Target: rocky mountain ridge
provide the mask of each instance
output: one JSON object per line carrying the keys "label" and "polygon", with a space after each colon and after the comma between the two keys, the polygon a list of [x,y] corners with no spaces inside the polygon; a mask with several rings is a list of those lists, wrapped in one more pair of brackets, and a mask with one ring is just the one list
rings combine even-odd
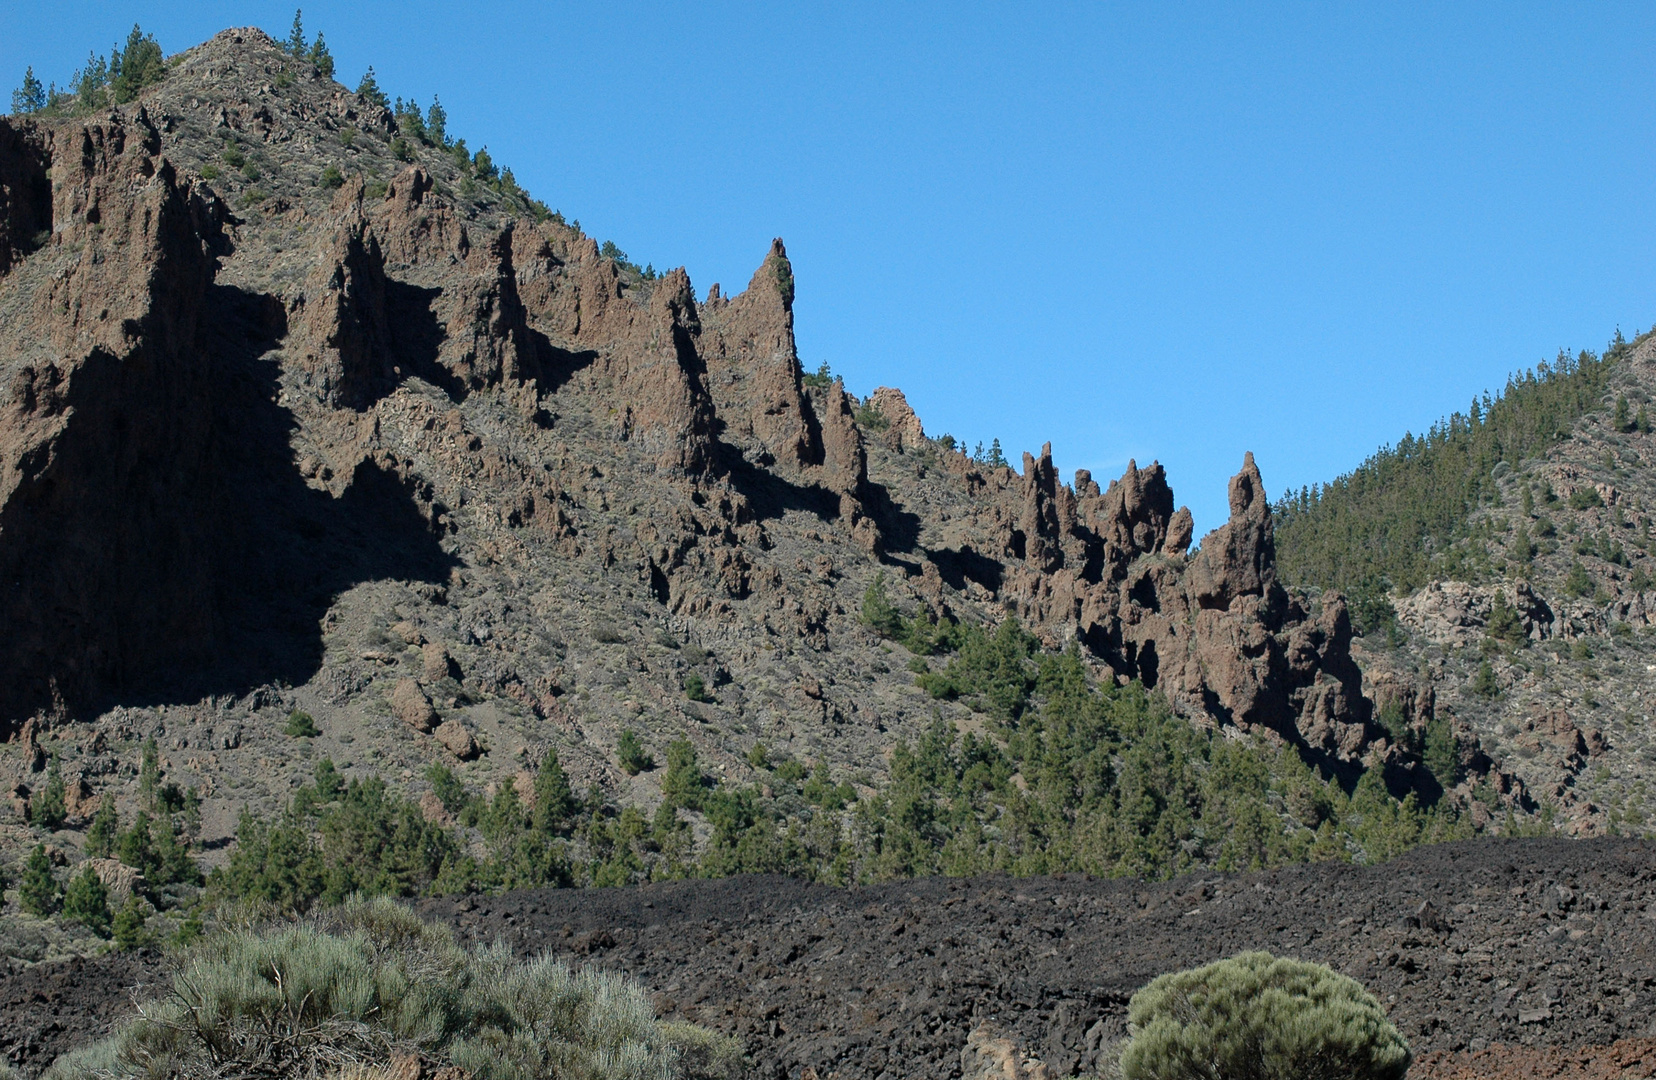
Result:
{"label": "rocky mountain ridge", "polygon": [[[0,761],[23,796],[52,750],[63,755],[88,808],[104,793],[129,799],[138,741],[157,736],[171,777],[202,791],[208,842],[228,837],[240,806],[272,809],[324,753],[346,770],[411,781],[427,761],[447,761],[478,786],[515,774],[554,746],[576,781],[651,803],[659,778],[618,769],[614,751],[624,729],[657,747],[684,735],[720,774],[746,776],[755,743],[875,783],[893,744],[936,716],[974,726],[968,705],[932,699],[859,618],[861,597],[880,580],[902,611],[987,625],[1013,614],[1054,649],[1077,644],[1097,679],[1140,680],[1197,724],[1289,742],[1335,775],[1383,767],[1394,790],[1437,791],[1405,739],[1376,720],[1393,703],[1415,730],[1431,721],[1431,687],[1402,665],[1366,675],[1356,662],[1344,598],[1291,594],[1276,579],[1270,508],[1251,454],[1230,484],[1230,520],[1191,550],[1192,522],[1155,464],[1100,487],[1085,471],[1061,483],[1048,446],[1015,469],[989,467],[928,437],[900,392],[884,387],[865,399],[804,380],[793,339],[793,268],[777,240],[741,294],[696,293],[682,268],[656,278],[607,256],[577,227],[488,188],[443,148],[401,140],[392,114],[301,65],[258,30],[230,30],[170,61],[168,77],[129,105],[81,120],[0,120],[0,581],[0,728],[10,740]],[[1464,791],[1485,783],[1511,806],[1529,797],[1468,735],[1460,749]],[[280,733],[294,709],[314,715],[322,736],[297,742]]]}

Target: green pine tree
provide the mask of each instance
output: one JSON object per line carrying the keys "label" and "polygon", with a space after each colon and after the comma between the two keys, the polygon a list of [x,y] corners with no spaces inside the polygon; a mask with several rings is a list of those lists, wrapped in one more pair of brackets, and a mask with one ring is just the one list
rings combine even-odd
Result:
{"label": "green pine tree", "polygon": [[55,829],[62,825],[67,815],[67,797],[66,786],[61,773],[61,763],[55,751],[51,756],[47,781],[31,800],[29,817],[32,824],[47,829]]}
{"label": "green pine tree", "polygon": [[1614,407],[1614,429],[1618,432],[1629,432],[1632,428],[1632,422],[1630,418],[1630,406],[1626,394],[1619,394],[1616,399]]}
{"label": "green pine tree", "polygon": [[325,43],[323,35],[319,32],[307,53],[308,58],[319,75],[325,78],[331,78],[334,73],[334,61]]}
{"label": "green pine tree", "polygon": [[49,916],[59,907],[60,891],[44,846],[37,845],[26,861],[23,875],[19,883],[19,898],[22,909],[27,913],[41,917]]}
{"label": "green pine tree", "polygon": [[446,111],[440,103],[435,95],[428,111],[426,121],[426,128],[432,141],[438,146],[446,149],[449,145],[446,130]]}
{"label": "green pine tree", "polygon": [[145,931],[148,915],[147,904],[134,892],[113,916],[111,929],[114,944],[120,949],[129,950],[144,944],[149,936]]}
{"label": "green pine tree", "polygon": [[133,101],[144,87],[161,81],[165,75],[164,54],[155,38],[142,32],[139,26],[135,24],[124,48],[116,50],[109,65],[111,91],[116,105]]}
{"label": "green pine tree", "polygon": [[1576,559],[1570,566],[1563,585],[1564,590],[1568,595],[1578,598],[1591,595],[1595,589],[1593,583],[1580,561]]}
{"label": "green pine tree", "polygon": [[114,855],[120,832],[119,816],[113,793],[109,792],[102,797],[99,808],[86,834],[85,849],[90,857],[107,858]]}
{"label": "green pine tree", "polygon": [[355,92],[366,104],[383,108],[388,108],[390,104],[389,100],[379,86],[372,66],[370,66],[362,78]]}
{"label": "green pine tree", "polygon": [[555,750],[548,749],[539,768],[534,784],[533,826],[537,832],[548,835],[564,830],[581,807]]}
{"label": "green pine tree", "polygon": [[617,761],[624,772],[631,776],[654,767],[654,762],[645,751],[636,733],[630,729],[624,729],[620,735],[617,746]]}
{"label": "green pine tree", "polygon": [[155,807],[160,778],[160,770],[158,748],[155,738],[151,736],[143,745],[140,772],[139,794],[143,805],[147,810]]}
{"label": "green pine tree", "polygon": [[30,114],[39,112],[46,107],[47,99],[45,88],[35,75],[31,66],[26,69],[22,86],[12,92],[12,112],[18,114]]}
{"label": "green pine tree", "polygon": [[302,22],[302,10],[296,9],[289,36],[284,44],[285,49],[296,58],[303,58],[307,51],[307,41]]}
{"label": "green pine tree", "polygon": [[1501,691],[1490,661],[1486,659],[1481,662],[1472,682],[1472,689],[1474,693],[1487,698],[1494,698]]}
{"label": "green pine tree", "polygon": [[63,895],[62,913],[65,920],[82,924],[99,936],[108,937],[113,913],[109,909],[107,888],[90,865],[84,865],[81,871],[72,877]]}

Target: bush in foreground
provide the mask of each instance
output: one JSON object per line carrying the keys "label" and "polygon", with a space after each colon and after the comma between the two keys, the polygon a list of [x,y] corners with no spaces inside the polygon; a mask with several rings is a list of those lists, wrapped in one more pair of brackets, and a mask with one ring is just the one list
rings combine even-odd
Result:
{"label": "bush in foreground", "polygon": [[691,1025],[659,1022],[645,991],[627,977],[590,970],[574,970],[547,955],[516,961],[503,944],[468,952],[445,927],[427,924],[392,900],[355,901],[319,918],[218,935],[184,956],[168,997],[140,1007],[140,1017],[113,1038],[59,1059],[46,1074],[54,1080],[111,1080],[115,1078],[312,1077],[360,1070],[410,1055],[460,1067],[477,1080],[525,1080],[550,1076],[601,1080],[733,1077],[742,1065],[738,1044]]}
{"label": "bush in foreground", "polygon": [[1376,999],[1353,980],[1323,966],[1251,951],[1204,967],[1160,976],[1135,994],[1129,1004],[1130,1041],[1121,1054],[1120,1071],[1124,1080],[1402,1080],[1412,1059],[1409,1048]]}

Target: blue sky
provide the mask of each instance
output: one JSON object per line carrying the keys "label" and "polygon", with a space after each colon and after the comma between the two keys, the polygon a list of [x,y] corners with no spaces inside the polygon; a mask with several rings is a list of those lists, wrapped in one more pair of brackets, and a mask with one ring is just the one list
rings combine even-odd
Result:
{"label": "blue sky", "polygon": [[[1650,5],[1466,5],[870,4],[416,3],[305,4],[306,28],[324,32],[348,85],[371,63],[388,94],[443,98],[451,131],[489,149],[532,192],[642,263],[686,267],[698,289],[744,286],[773,236],[784,236],[796,267],[798,345],[808,367],[827,360],[858,394],[886,383],[904,388],[931,433],[1004,443],[1010,457],[1051,439],[1058,468],[1117,476],[1129,457],[1162,461],[1202,532],[1223,522],[1226,480],[1251,448],[1272,494],[1334,476],[1409,429],[1418,431],[1522,366],[1656,323],[1653,199],[1656,8]],[[286,34],[292,4],[60,2],[0,7],[0,77],[16,86],[26,64],[59,83],[139,21],[171,54],[235,23]]]}

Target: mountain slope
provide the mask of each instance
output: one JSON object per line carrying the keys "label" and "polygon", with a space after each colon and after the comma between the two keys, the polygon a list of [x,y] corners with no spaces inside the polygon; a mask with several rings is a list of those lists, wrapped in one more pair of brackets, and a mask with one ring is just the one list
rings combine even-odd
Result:
{"label": "mountain slope", "polygon": [[[1436,712],[1499,759],[1548,805],[1564,810],[1576,831],[1646,832],[1652,819],[1656,750],[1646,686],[1656,654],[1650,525],[1656,490],[1650,467],[1656,452],[1648,418],[1656,387],[1656,339],[1648,334],[1629,344],[1617,339],[1602,357],[1561,358],[1545,379],[1520,378],[1480,417],[1457,416],[1427,437],[1380,456],[1319,494],[1283,499],[1276,514],[1296,584],[1314,588],[1364,582],[1368,631],[1353,650],[1367,673],[1407,670],[1424,675]],[[1377,538],[1398,527],[1419,540],[1396,558]],[[1429,536],[1419,535],[1427,515],[1439,522]]]}
{"label": "mountain slope", "polygon": [[[1105,687],[1137,681],[1198,727],[1287,746],[1349,787],[1363,774],[1427,801],[1491,790],[1484,813],[1531,808],[1530,795],[1467,737],[1431,770],[1422,758],[1435,718],[1427,691],[1409,670],[1360,671],[1343,597],[1292,592],[1278,580],[1273,518],[1251,455],[1230,485],[1231,519],[1191,552],[1191,521],[1156,464],[1101,487],[1084,471],[1061,483],[1047,448],[1013,468],[988,466],[928,437],[899,392],[882,388],[865,401],[802,377],[793,338],[793,269],[777,240],[741,294],[697,293],[683,270],[641,273],[444,141],[423,141],[380,103],[350,93],[255,30],[231,30],[169,61],[167,77],[128,105],[82,118],[0,119],[0,378],[0,581],[0,725],[20,807],[41,786],[49,750],[63,758],[74,824],[107,795],[131,814],[139,794],[141,742],[157,739],[167,780],[203,794],[202,837],[221,848],[243,807],[274,813],[325,757],[350,777],[381,775],[420,793],[427,765],[444,762],[476,789],[517,781],[552,748],[575,784],[648,809],[661,802],[661,771],[621,769],[616,753],[628,731],[658,755],[685,738],[715,777],[766,784],[765,759],[815,762],[866,793],[884,782],[898,742],[918,743],[936,719],[1005,740],[984,697],[951,684],[950,625],[996,627],[1011,613],[1051,650],[1074,645],[1086,678]],[[936,644],[905,658],[864,617],[881,597]],[[321,728],[316,738],[284,733],[296,711]]]}

